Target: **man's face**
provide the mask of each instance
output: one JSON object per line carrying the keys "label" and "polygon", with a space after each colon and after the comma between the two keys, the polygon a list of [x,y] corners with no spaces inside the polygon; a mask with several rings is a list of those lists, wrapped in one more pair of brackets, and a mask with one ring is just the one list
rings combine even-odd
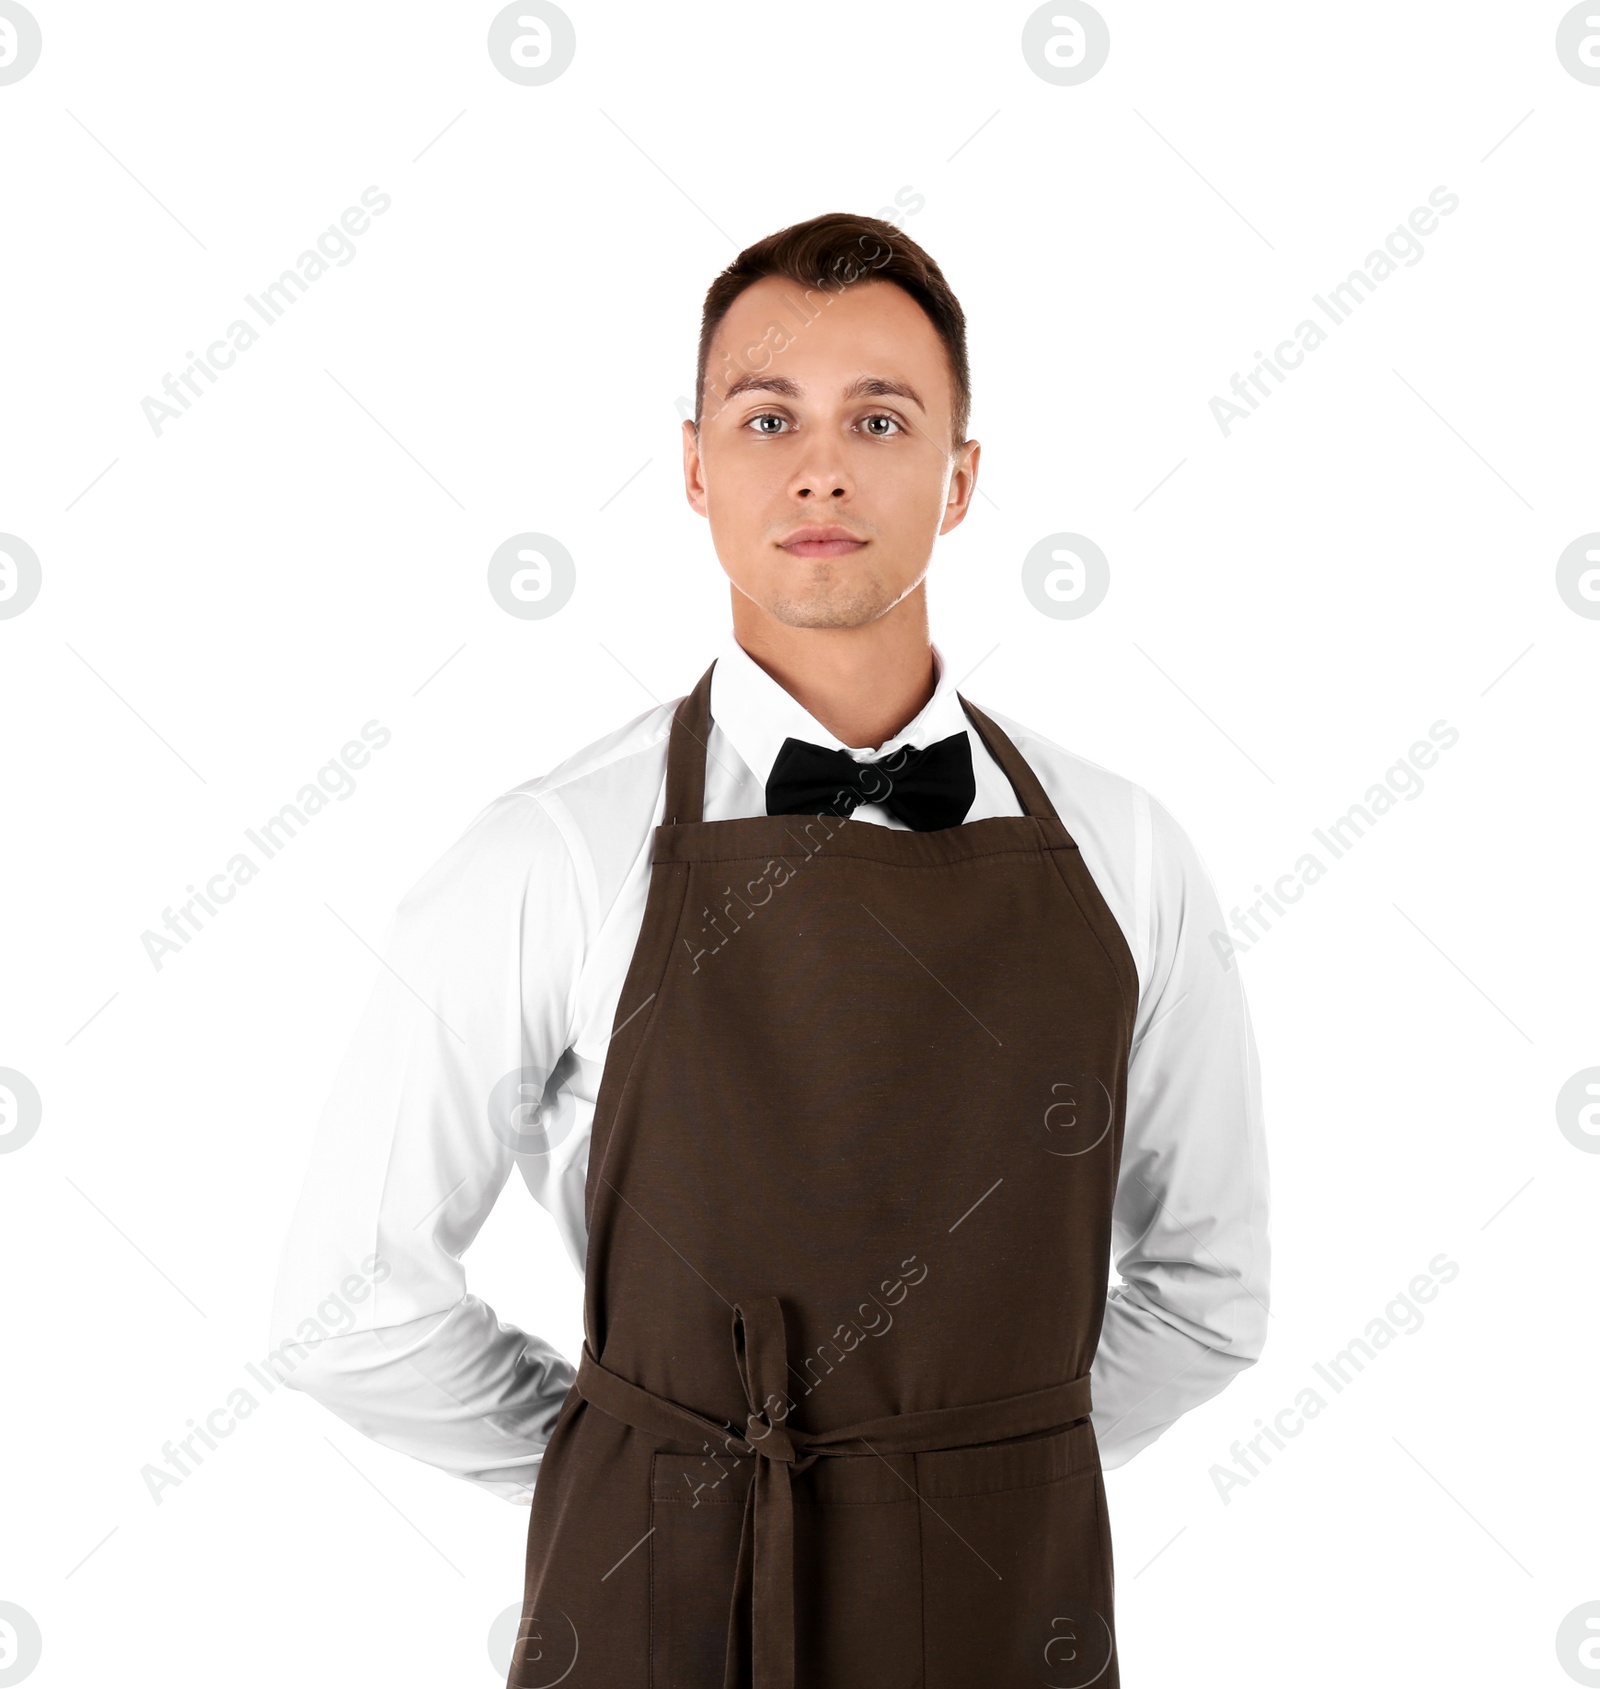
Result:
{"label": "man's face", "polygon": [[782,278],[763,278],[739,294],[718,328],[709,353],[700,429],[684,424],[685,480],[689,503],[710,521],[714,548],[737,592],[786,626],[848,628],[875,621],[915,590],[926,575],[935,539],[963,520],[975,485],[979,443],[951,444],[952,383],[943,343],[922,308],[894,283],[866,279],[841,290],[803,287]]}

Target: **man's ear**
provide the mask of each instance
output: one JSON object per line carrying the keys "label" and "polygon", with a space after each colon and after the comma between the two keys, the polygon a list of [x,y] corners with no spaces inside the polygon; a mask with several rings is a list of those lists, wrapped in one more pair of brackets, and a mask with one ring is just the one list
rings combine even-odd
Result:
{"label": "man's ear", "polygon": [[978,466],[981,447],[977,440],[969,439],[960,446],[953,455],[953,465],[944,516],[939,531],[941,535],[950,531],[965,519],[976,489]]}
{"label": "man's ear", "polygon": [[692,419],[685,419],[682,424],[683,463],[686,498],[692,508],[704,517],[708,515],[702,458],[700,452],[697,426]]}

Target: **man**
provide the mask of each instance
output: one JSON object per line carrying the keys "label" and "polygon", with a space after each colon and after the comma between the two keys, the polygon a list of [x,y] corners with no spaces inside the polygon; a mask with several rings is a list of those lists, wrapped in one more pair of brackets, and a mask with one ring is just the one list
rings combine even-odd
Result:
{"label": "man", "polygon": [[[773,1689],[1118,1684],[1104,1467],[1122,1463],[1261,1353],[1268,1295],[1267,1176],[1255,1048],[1238,976],[1209,949],[1222,914],[1198,855],[1170,815],[1141,788],[962,698],[929,632],[924,583],[936,537],[964,520],[976,483],[963,312],[936,264],[888,223],[833,214],[779,232],[742,253],[707,293],[694,419],[683,428],[685,486],[730,579],[734,628],[697,684],[494,802],[400,906],[374,997],[330,1102],[283,1264],[273,1328],[302,1387],[375,1439],[531,1507],[524,1615],[509,1684]],[[459,1263],[515,1162],[585,1272],[585,1341],[579,1367],[469,1294]],[[348,1274],[362,1285],[353,1328],[311,1347],[303,1319]]]}

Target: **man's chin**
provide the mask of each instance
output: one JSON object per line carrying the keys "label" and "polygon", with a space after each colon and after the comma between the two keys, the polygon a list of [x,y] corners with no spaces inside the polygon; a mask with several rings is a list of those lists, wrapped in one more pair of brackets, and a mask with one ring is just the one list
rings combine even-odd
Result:
{"label": "man's chin", "polygon": [[880,618],[890,606],[878,597],[864,598],[857,593],[845,596],[835,595],[766,601],[762,606],[772,618],[786,626],[797,628],[832,629],[854,628],[866,625]]}
{"label": "man's chin", "polygon": [[801,582],[790,580],[778,582],[768,577],[742,583],[729,574],[735,591],[778,624],[799,629],[849,629],[869,625],[886,615],[916,584],[899,594],[874,572],[849,578],[843,571],[831,570]]}

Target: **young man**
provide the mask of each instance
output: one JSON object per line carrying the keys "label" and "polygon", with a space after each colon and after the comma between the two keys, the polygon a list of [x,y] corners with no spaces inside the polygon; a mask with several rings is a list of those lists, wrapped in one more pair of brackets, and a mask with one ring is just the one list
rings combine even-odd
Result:
{"label": "young man", "polygon": [[[1267,1176],[1255,1048],[1237,971],[1220,966],[1207,936],[1224,925],[1208,876],[1180,827],[1142,788],[961,697],[929,632],[924,584],[936,538],[964,519],[976,484],[963,313],[934,261],[888,223],[834,214],[784,230],[743,252],[707,293],[694,420],[683,427],[685,486],[731,582],[733,629],[696,685],[494,802],[400,906],[373,1000],[329,1105],[282,1269],[273,1331],[303,1388],[375,1439],[531,1507],[524,1613],[510,1685],[987,1689],[1007,1685],[1116,1685],[1112,1552],[1101,1471],[1132,1456],[1261,1353],[1268,1295]],[[578,1367],[471,1296],[459,1263],[514,1165],[555,1220],[585,1279],[585,1343]],[[353,1325],[319,1342],[318,1304],[353,1281]]]}

